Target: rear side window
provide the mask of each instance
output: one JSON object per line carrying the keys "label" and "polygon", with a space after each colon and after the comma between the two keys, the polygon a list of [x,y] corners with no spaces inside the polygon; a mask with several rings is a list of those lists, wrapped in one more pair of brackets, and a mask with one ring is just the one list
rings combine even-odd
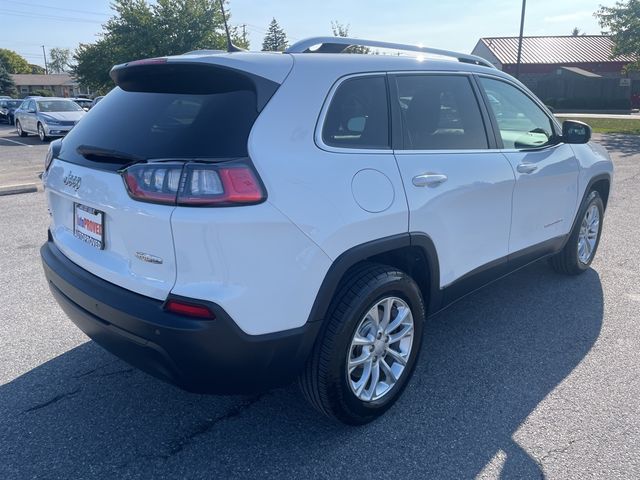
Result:
{"label": "rear side window", "polygon": [[384,76],[364,76],[345,80],[338,88],[333,97],[325,118],[322,133],[323,142],[327,145],[337,147],[361,149],[389,149],[389,117],[387,97],[386,81]]}
{"label": "rear side window", "polygon": [[478,103],[469,80],[466,76],[432,75],[406,75],[397,77],[398,100],[402,114],[404,149],[431,150],[484,149],[488,148],[488,142],[484,125]]}
{"label": "rear side window", "polygon": [[[78,147],[88,147],[92,150],[113,151],[128,157],[147,159],[180,158],[223,158],[247,156],[247,142],[249,133],[258,114],[256,104],[256,94],[250,90],[227,91],[215,94],[199,94],[132,92],[117,88],[108,95],[78,123],[64,140],[60,156],[64,160],[84,164],[85,160],[78,151]],[[128,163],[124,159],[119,163]]]}

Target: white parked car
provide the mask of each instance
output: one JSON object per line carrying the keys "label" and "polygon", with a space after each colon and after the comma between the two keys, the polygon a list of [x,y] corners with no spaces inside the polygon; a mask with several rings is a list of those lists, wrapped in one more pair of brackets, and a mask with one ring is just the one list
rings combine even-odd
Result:
{"label": "white parked car", "polygon": [[[405,388],[417,361],[426,317],[492,280],[546,256],[558,272],[575,275],[588,269],[597,249],[612,178],[612,163],[604,148],[590,142],[590,127],[570,120],[561,126],[539,100],[520,83],[476,56],[372,41],[320,37],[296,43],[285,54],[200,52],[167,58],[136,61],[114,67],[110,75],[118,86],[64,140],[51,143],[43,179],[51,215],[49,240],[40,250],[51,292],[74,323],[99,344],[142,370],[192,391],[238,393],[260,390],[298,380],[307,399],[321,412],[349,424],[368,423],[390,407]],[[350,45],[395,48],[443,57],[439,59],[389,55],[336,55]]]}
{"label": "white parked car", "polygon": [[19,136],[24,137],[31,133],[38,135],[40,140],[44,142],[53,137],[60,137],[66,135],[78,122],[86,112],[75,102],[69,99],[62,98],[42,97],[25,99],[20,106],[14,113],[16,129]]}

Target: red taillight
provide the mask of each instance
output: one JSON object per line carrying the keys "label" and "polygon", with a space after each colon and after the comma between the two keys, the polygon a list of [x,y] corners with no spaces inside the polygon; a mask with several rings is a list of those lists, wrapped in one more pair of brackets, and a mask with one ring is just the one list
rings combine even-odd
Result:
{"label": "red taillight", "polygon": [[147,202],[186,206],[229,206],[260,203],[266,199],[264,189],[253,167],[248,160],[214,163],[195,162],[179,163],[175,162],[167,163],[154,162],[133,165],[125,170],[122,175],[129,194],[134,199]]}
{"label": "red taillight", "polygon": [[215,319],[215,315],[205,306],[174,300],[168,300],[165,305],[165,309],[170,312],[182,315],[200,318],[211,319]]}

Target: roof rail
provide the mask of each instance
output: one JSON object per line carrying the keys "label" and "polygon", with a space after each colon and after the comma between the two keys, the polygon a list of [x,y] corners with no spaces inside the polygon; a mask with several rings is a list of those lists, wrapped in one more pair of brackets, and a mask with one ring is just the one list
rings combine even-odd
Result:
{"label": "roof rail", "polygon": [[[311,37],[297,42],[290,46],[285,53],[341,53],[350,46],[359,46],[374,47],[405,51],[425,53],[454,58],[461,62],[485,66],[492,68],[497,68],[492,64],[483,58],[473,55],[427,47],[373,40],[360,39],[344,37]],[[311,50],[312,46],[321,45],[317,49]]]}

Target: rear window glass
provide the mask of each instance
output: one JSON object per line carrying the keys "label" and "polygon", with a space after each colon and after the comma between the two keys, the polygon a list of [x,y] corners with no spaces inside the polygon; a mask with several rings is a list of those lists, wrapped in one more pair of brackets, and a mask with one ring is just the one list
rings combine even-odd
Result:
{"label": "rear window glass", "polygon": [[366,76],[347,80],[340,85],[335,94],[328,109],[322,133],[323,142],[330,146],[349,148],[380,149],[389,149],[389,119],[385,77]]}
{"label": "rear window glass", "polygon": [[[116,88],[91,110],[85,116],[63,141],[60,157],[65,160],[84,164],[86,160],[77,151],[79,146],[99,150],[119,152],[128,156],[149,159],[176,158],[226,158],[247,156],[247,142],[249,133],[258,114],[255,91],[241,90],[210,94],[191,94],[130,92]],[[128,163],[121,159],[120,163]]]}

